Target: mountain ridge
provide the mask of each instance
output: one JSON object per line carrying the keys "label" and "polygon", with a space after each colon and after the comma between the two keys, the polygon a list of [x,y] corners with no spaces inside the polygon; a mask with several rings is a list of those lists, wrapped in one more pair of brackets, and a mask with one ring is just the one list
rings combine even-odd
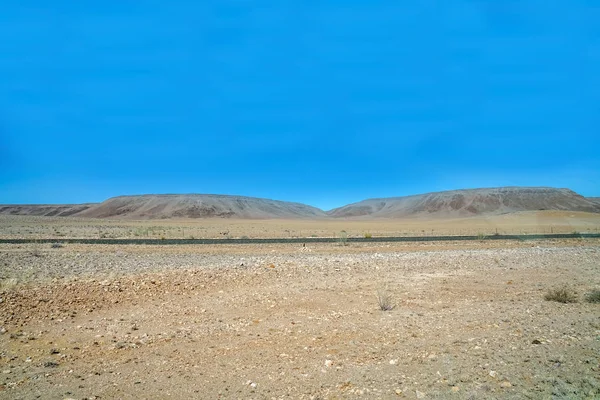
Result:
{"label": "mountain ridge", "polygon": [[125,195],[112,197],[100,203],[49,205],[22,204],[0,205],[0,214],[68,217],[123,219],[191,219],[214,218],[265,219],[403,218],[416,216],[465,217],[477,215],[498,214],[522,211],[553,210],[600,212],[600,198],[586,198],[569,189],[546,187],[511,187],[460,189],[386,198],[372,198],[349,204],[327,211],[301,203],[246,196],[219,194],[157,194]]}
{"label": "mountain ridge", "polygon": [[463,217],[486,214],[498,214],[522,211],[549,210],[560,210],[594,212],[600,212],[600,205],[589,200],[569,189],[563,188],[539,187],[500,187],[496,188],[464,189],[436,192],[398,197],[380,198],[367,199],[328,211],[328,215],[337,218],[358,218],[363,217],[386,218],[396,218],[413,216],[432,215],[448,217]]}

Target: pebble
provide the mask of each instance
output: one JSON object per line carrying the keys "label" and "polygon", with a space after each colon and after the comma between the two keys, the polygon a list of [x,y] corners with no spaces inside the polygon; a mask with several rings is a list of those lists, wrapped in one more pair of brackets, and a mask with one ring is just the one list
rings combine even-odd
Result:
{"label": "pebble", "polygon": [[329,359],[326,359],[324,363],[325,367],[329,367],[328,368],[332,366],[333,366],[333,361]]}
{"label": "pebble", "polygon": [[246,383],[247,386],[249,386],[253,389],[254,389],[258,386],[257,383],[254,382],[250,380],[249,379]]}

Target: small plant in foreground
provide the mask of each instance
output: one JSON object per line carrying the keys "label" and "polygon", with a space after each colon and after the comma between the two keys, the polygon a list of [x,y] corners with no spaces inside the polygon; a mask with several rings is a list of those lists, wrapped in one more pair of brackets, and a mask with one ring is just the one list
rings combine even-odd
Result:
{"label": "small plant in foreground", "polygon": [[32,256],[37,257],[42,257],[42,254],[41,249],[39,243],[35,242],[32,246],[30,253]]}
{"label": "small plant in foreground", "polygon": [[367,231],[364,235],[364,238],[368,239],[372,238],[372,234],[368,232]]}
{"label": "small plant in foreground", "polygon": [[561,287],[563,288],[552,289],[547,292],[543,298],[547,301],[553,301],[563,303],[577,303],[577,296],[575,292],[570,289],[566,287]]}
{"label": "small plant in foreground", "polygon": [[586,294],[585,299],[588,303],[596,303],[596,304],[600,303],[600,289],[596,289]]}
{"label": "small plant in foreground", "polygon": [[393,297],[390,293],[385,290],[378,290],[377,294],[377,298],[379,309],[383,311],[389,311],[395,308],[395,303],[394,305]]}
{"label": "small plant in foreground", "polygon": [[343,229],[340,233],[338,240],[339,245],[343,246],[347,246],[348,244],[348,235],[346,231],[344,230]]}

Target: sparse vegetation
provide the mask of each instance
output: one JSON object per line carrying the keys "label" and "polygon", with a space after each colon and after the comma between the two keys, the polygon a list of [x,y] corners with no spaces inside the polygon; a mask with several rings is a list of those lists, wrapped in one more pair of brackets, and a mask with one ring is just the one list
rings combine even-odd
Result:
{"label": "sparse vegetation", "polygon": [[342,230],[339,235],[338,240],[339,245],[343,246],[347,246],[348,244],[348,235],[346,231],[344,230]]}
{"label": "sparse vegetation", "polygon": [[478,233],[477,235],[477,239],[480,240],[484,240],[486,239],[486,235],[482,233]]}
{"label": "sparse vegetation", "polygon": [[595,289],[590,292],[586,294],[585,298],[586,302],[591,303],[599,304],[600,302],[600,289]]}
{"label": "sparse vegetation", "polygon": [[53,243],[51,244],[51,248],[55,249],[62,248],[63,246],[62,244],[57,242],[58,243]]}
{"label": "sparse vegetation", "polygon": [[39,243],[35,242],[32,246],[30,253],[32,256],[37,257],[41,257],[42,255],[41,249]]}
{"label": "sparse vegetation", "polygon": [[387,290],[381,289],[377,291],[377,300],[379,308],[382,311],[390,311],[394,309],[395,307],[393,296]]}
{"label": "sparse vegetation", "polygon": [[563,303],[576,303],[578,300],[577,295],[574,291],[569,288],[565,286],[560,288],[551,289],[545,294],[544,299],[547,301],[553,301]]}
{"label": "sparse vegetation", "polygon": [[368,232],[367,231],[364,235],[364,238],[368,239],[372,238],[372,234]]}

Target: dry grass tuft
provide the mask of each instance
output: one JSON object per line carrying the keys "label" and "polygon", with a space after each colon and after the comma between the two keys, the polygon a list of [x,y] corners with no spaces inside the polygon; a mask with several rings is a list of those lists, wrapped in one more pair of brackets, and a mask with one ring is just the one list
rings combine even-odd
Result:
{"label": "dry grass tuft", "polygon": [[572,290],[567,287],[560,287],[562,288],[551,289],[545,294],[544,299],[547,301],[553,301],[563,303],[575,303],[578,301],[576,293]]}
{"label": "dry grass tuft", "polygon": [[377,298],[379,309],[383,311],[390,311],[394,309],[395,307],[394,300],[393,302],[393,297],[388,291],[384,290],[378,290],[377,294]]}

